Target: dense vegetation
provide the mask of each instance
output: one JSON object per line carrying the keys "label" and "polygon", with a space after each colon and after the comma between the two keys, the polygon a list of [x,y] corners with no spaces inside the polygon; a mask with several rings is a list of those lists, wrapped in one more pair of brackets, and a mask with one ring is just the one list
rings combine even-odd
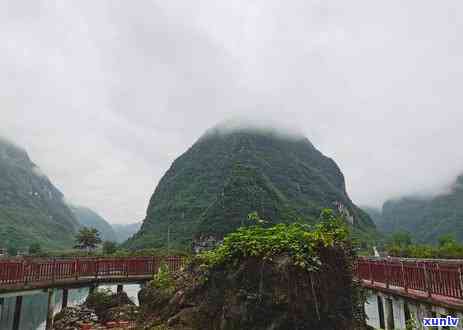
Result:
{"label": "dense vegetation", "polygon": [[386,251],[388,255],[397,257],[418,258],[431,258],[454,259],[463,259],[463,244],[457,242],[454,236],[451,234],[444,235],[438,238],[437,244],[422,244],[414,242],[411,235],[406,232],[398,232],[391,235],[385,246]]}
{"label": "dense vegetation", "polygon": [[433,198],[406,197],[398,200],[387,201],[383,206],[382,211],[367,210],[380,230],[386,233],[392,233],[400,231],[409,232],[414,240],[419,243],[437,243],[440,236],[450,233],[454,233],[456,240],[463,243],[463,174],[455,182],[448,193],[439,195]]}
{"label": "dense vegetation", "polygon": [[375,233],[375,228],[368,215],[354,205],[349,198],[345,189],[344,177],[335,162],[321,153],[305,138],[284,138],[271,131],[261,131],[241,130],[225,133],[213,129],[198,140],[188,151],[177,159],[161,180],[150,201],[145,220],[140,231],[125,245],[131,249],[143,247],[163,247],[169,243],[169,247],[188,249],[193,239],[210,235],[220,238],[225,234],[238,228],[249,212],[256,211],[271,223],[291,223],[297,221],[307,223],[314,223],[323,208],[333,208],[335,202],[343,203],[354,218],[354,235],[364,238],[369,237]]}
{"label": "dense vegetation", "polygon": [[23,249],[35,244],[48,248],[54,248],[71,247],[73,243],[73,237],[78,227],[78,223],[70,210],[63,201],[63,195],[50,181],[29,158],[25,151],[0,137],[0,235],[2,239],[0,247],[6,247],[12,250]]}
{"label": "dense vegetation", "polygon": [[80,206],[75,206],[71,205],[70,208],[73,213],[81,226],[86,227],[91,227],[97,229],[101,236],[102,240],[111,241],[117,241],[116,233],[110,224],[103,218],[98,214],[92,210],[88,208]]}
{"label": "dense vegetation", "polygon": [[260,218],[256,212],[250,214],[249,219],[253,224],[239,228],[234,232],[226,235],[222,244],[213,250],[205,252],[198,256],[208,267],[218,267],[230,263],[235,264],[244,258],[255,257],[270,261],[278,255],[287,254],[292,258],[294,266],[299,267],[310,272],[318,270],[321,265],[320,259],[316,252],[321,246],[328,248],[347,240],[348,236],[348,229],[343,220],[335,217],[331,209],[321,211],[320,222],[312,226],[298,223],[282,224],[266,227],[267,221]]}

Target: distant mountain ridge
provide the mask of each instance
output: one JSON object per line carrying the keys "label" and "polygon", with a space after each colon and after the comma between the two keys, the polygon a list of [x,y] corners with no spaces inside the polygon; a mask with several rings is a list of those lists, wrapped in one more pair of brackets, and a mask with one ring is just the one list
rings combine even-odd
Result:
{"label": "distant mountain ridge", "polygon": [[112,224],[114,230],[116,234],[117,240],[117,242],[121,243],[124,242],[136,233],[140,228],[142,224],[141,222],[136,222],[138,223],[124,224]]}
{"label": "distant mountain ridge", "polygon": [[169,243],[171,247],[183,248],[188,247],[194,239],[206,235],[220,237],[245,223],[249,212],[257,211],[261,217],[272,222],[291,222],[295,221],[314,222],[323,208],[337,208],[337,204],[343,206],[343,212],[347,212],[352,220],[355,234],[359,236],[368,236],[375,232],[375,227],[368,215],[353,204],[347,194],[343,175],[335,162],[318,151],[308,139],[300,136],[291,137],[274,130],[235,129],[225,132],[219,129],[211,129],[183,154],[175,160],[170,168],[160,181],[151,198],[141,230],[126,243],[127,247],[134,249],[144,247],[165,247]]}
{"label": "distant mountain ridge", "polygon": [[115,231],[111,225],[102,217],[94,211],[86,207],[80,206],[70,205],[70,208],[81,226],[90,227],[94,228],[98,230],[102,239],[103,240],[116,242],[118,239]]}
{"label": "distant mountain ridge", "polygon": [[79,225],[73,214],[64,201],[64,196],[51,182],[30,159],[26,151],[4,138],[0,138],[0,243],[1,247],[25,248],[34,243],[40,243],[43,247],[54,248],[71,247],[75,233]]}
{"label": "distant mountain ridge", "polygon": [[463,175],[459,175],[448,193],[442,194],[431,198],[427,198],[411,196],[406,196],[400,199],[392,200],[385,202],[381,211],[372,212],[372,210],[365,209],[374,220],[379,230],[388,233],[403,231],[409,232],[415,241],[422,243],[435,243],[440,236],[451,234],[455,236],[458,240],[463,242]]}

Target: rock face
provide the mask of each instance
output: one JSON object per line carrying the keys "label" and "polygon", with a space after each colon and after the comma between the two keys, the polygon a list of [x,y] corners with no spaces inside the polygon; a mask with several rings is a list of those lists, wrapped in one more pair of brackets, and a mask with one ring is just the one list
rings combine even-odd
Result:
{"label": "rock face", "polygon": [[432,198],[427,198],[410,196],[395,200],[388,201],[384,204],[381,212],[369,211],[376,222],[379,229],[387,233],[391,233],[399,231],[404,231],[409,232],[414,240],[421,243],[435,243],[440,236],[452,233],[461,243],[463,240],[463,175],[458,177],[450,189],[448,193],[439,195]]}
{"label": "rock face", "polygon": [[53,328],[56,330],[76,330],[81,329],[83,324],[89,324],[93,326],[97,324],[98,319],[96,315],[93,310],[87,308],[79,307],[66,307],[55,316],[54,321]]}
{"label": "rock face", "polygon": [[39,243],[44,247],[56,248],[73,246],[74,234],[78,226],[76,219],[63,200],[63,195],[29,158],[28,154],[21,148],[5,140],[0,138],[0,237],[4,238],[0,244],[4,247],[26,248],[33,243]]}
{"label": "rock face", "polygon": [[265,261],[255,258],[249,258],[238,265],[206,272],[198,265],[193,265],[176,279],[176,289],[172,291],[150,287],[143,289],[138,296],[144,315],[144,329],[223,330],[281,330],[304,329],[337,330],[363,329],[362,321],[363,315],[355,301],[355,290],[351,274],[349,259],[335,251],[324,251],[321,255],[322,263],[327,265],[311,276],[296,268],[288,255],[281,255],[270,261]]}
{"label": "rock face", "polygon": [[164,247],[170,240],[170,248],[189,248],[193,240],[200,237],[213,236],[219,240],[227,233],[242,225],[250,212],[257,211],[261,217],[273,223],[301,220],[307,222],[314,222],[323,208],[336,208],[340,203],[353,225],[355,234],[362,236],[375,232],[375,227],[368,215],[354,205],[347,194],[343,175],[334,161],[321,153],[304,137],[293,137],[283,136],[276,131],[268,130],[240,129],[224,133],[219,129],[212,129],[197,141],[188,151],[178,158],[160,181],[149,203],[147,214],[140,231],[125,244],[130,248],[153,247]]}
{"label": "rock face", "polygon": [[103,240],[117,242],[117,237],[115,232],[111,225],[103,218],[98,214],[92,210],[88,208],[80,206],[70,206],[73,213],[81,226],[90,227],[97,229],[101,235]]}

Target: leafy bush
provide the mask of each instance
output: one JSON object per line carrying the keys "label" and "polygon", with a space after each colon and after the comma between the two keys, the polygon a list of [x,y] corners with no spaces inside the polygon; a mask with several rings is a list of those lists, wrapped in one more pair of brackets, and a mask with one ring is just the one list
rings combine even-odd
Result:
{"label": "leafy bush", "polygon": [[275,256],[285,253],[289,254],[292,258],[295,265],[312,272],[320,267],[320,261],[315,251],[316,248],[321,246],[328,247],[339,243],[345,240],[348,236],[348,231],[346,226],[343,221],[335,216],[332,210],[324,209],[320,217],[320,222],[314,225],[301,224],[297,223],[289,224],[278,224],[274,226],[265,228],[260,225],[265,222],[254,213],[249,218],[254,219],[257,224],[246,227],[241,227],[236,231],[227,235],[224,239],[223,243],[214,250],[205,252],[198,257],[207,265],[210,266],[217,266],[225,263],[229,263],[247,257],[257,257],[270,260]]}
{"label": "leafy bush", "polygon": [[104,241],[102,246],[103,254],[108,255],[114,254],[117,250],[117,243],[112,241]]}
{"label": "leafy bush", "polygon": [[113,295],[113,294],[110,289],[100,289],[102,290],[97,290],[92,293],[87,297],[86,301],[86,305],[90,307],[98,308],[98,307],[110,305],[112,303]]}
{"label": "leafy bush", "polygon": [[155,274],[153,279],[150,284],[153,287],[161,289],[165,289],[169,290],[173,288],[174,286],[174,281],[172,277],[168,267],[167,264],[163,263],[159,268],[157,273]]}

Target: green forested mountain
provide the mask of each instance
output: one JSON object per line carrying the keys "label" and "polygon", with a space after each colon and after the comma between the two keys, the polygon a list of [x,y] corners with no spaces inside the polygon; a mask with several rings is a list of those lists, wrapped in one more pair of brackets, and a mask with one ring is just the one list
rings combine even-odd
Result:
{"label": "green forested mountain", "polygon": [[111,225],[103,218],[98,214],[92,210],[88,208],[80,206],[70,206],[70,208],[73,213],[81,226],[90,227],[94,228],[98,230],[102,239],[108,241],[112,241],[116,242],[117,238],[116,233]]}
{"label": "green forested mountain", "polygon": [[139,230],[141,226],[141,222],[136,222],[138,223],[124,224],[114,224],[112,225],[117,237],[117,242],[121,243],[125,241],[133,235]]}
{"label": "green forested mountain", "polygon": [[315,221],[324,207],[335,208],[335,202],[341,203],[352,217],[356,235],[366,236],[375,232],[374,225],[368,215],[354,205],[346,194],[344,177],[336,163],[316,149],[305,137],[284,137],[273,130],[262,130],[242,129],[225,133],[217,129],[211,129],[186,152],[175,161],[159,183],[149,203],[147,214],[140,231],[125,244],[130,248],[149,247],[161,247],[166,245],[169,237],[172,248],[187,248],[193,239],[207,235],[219,237],[245,223],[248,213],[255,211],[263,218],[271,222]]}
{"label": "green forested mountain", "polygon": [[458,177],[452,187],[450,192],[431,198],[422,198],[410,196],[395,200],[391,200],[384,203],[380,216],[370,213],[377,225],[379,230],[388,233],[403,231],[409,232],[416,242],[423,243],[435,243],[440,236],[451,234],[455,236],[459,241],[463,241],[463,175]]}
{"label": "green forested mountain", "polygon": [[384,231],[383,224],[384,226],[384,221],[381,208],[377,208],[365,206],[361,206],[362,209],[368,214],[375,224],[379,232]]}
{"label": "green forested mountain", "polygon": [[43,247],[56,248],[72,246],[75,232],[78,224],[72,213],[63,200],[63,195],[50,181],[29,158],[26,151],[4,139],[0,139],[0,246],[20,248],[26,247],[33,243],[40,243]]}

